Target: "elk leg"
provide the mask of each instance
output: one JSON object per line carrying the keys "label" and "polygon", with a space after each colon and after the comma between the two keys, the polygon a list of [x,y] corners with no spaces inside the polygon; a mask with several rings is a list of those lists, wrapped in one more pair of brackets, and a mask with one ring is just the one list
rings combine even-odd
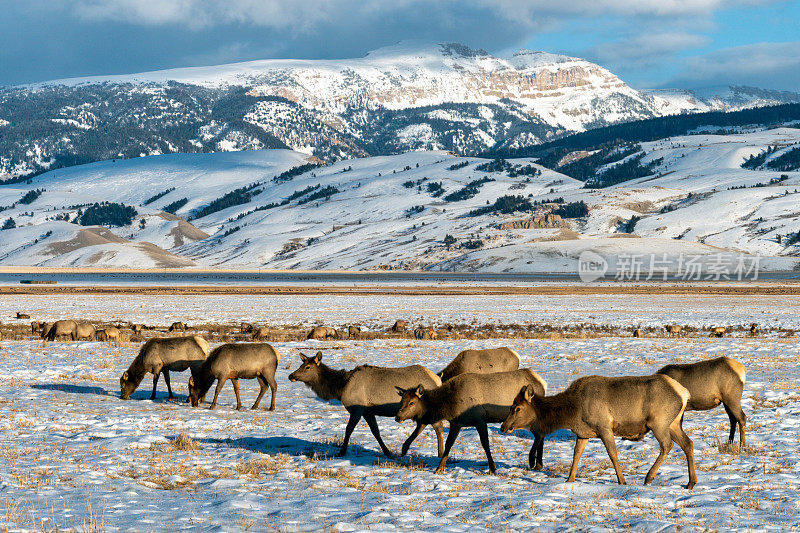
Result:
{"label": "elk leg", "polygon": [[614,468],[619,484],[625,485],[626,483],[618,461],[618,456],[613,433],[607,429],[606,431],[599,433],[599,436],[605,446]]}
{"label": "elk leg", "polygon": [[239,392],[239,385],[238,378],[231,378],[237,402],[236,410],[241,410],[242,406],[242,405]]}
{"label": "elk leg", "polygon": [[410,446],[413,442],[420,434],[425,427],[425,425],[417,421],[417,425],[412,433],[403,444],[401,451],[401,456],[405,456],[407,453]]}
{"label": "elk leg", "polygon": [[443,421],[440,421],[433,424],[432,425],[437,437],[437,453],[438,457],[442,457],[444,453]]}
{"label": "elk leg", "polygon": [[695,461],[693,451],[693,444],[691,440],[686,434],[680,425],[674,422],[670,427],[670,435],[672,440],[679,445],[686,455],[689,477],[689,481],[686,486],[687,489],[692,489],[695,485],[697,480],[695,468]]}
{"label": "elk leg", "polygon": [[383,452],[387,457],[392,458],[395,456],[386,446],[380,435],[379,428],[376,420],[375,415],[369,414],[363,414],[364,418],[368,425],[373,435],[376,439],[379,445]]}
{"label": "elk leg", "polygon": [[271,400],[270,407],[267,409],[270,411],[275,411],[275,404],[277,389],[277,383],[274,377],[274,370],[271,375],[265,376],[264,380],[265,379],[269,385],[271,392]]}
{"label": "elk leg", "polygon": [[257,409],[260,403],[268,388],[268,386],[266,382],[262,376],[258,374],[257,379],[260,386],[260,390],[255,402],[251,408],[253,410]]}
{"label": "elk leg", "polygon": [[476,429],[479,435],[481,443],[483,447],[487,457],[489,470],[492,474],[496,472],[495,464],[492,457],[490,449],[490,444],[488,436],[488,431],[486,423],[482,422],[477,425]]}
{"label": "elk leg", "polygon": [[543,467],[542,459],[543,453],[543,438],[540,434],[535,434],[534,442],[529,453],[529,464],[530,468],[537,470],[541,470]]}
{"label": "elk leg", "polygon": [[215,409],[217,403],[218,397],[222,389],[226,379],[225,377],[219,377],[216,388],[214,397],[212,403],[209,408],[211,410]]}
{"label": "elk leg", "polygon": [[156,390],[160,372],[156,371],[154,374],[153,383],[153,387],[150,399],[151,401],[156,399]]}
{"label": "elk leg", "polygon": [[461,429],[461,426],[457,424],[451,423],[448,432],[447,440],[446,441],[444,451],[441,457],[440,463],[436,469],[435,473],[439,474],[443,473],[445,466],[447,460],[449,455],[450,450],[456,439]]}
{"label": "elk leg", "polygon": [[363,410],[357,409],[359,410],[354,409],[353,411],[350,411],[350,417],[347,424],[343,441],[342,446],[338,455],[340,457],[346,455],[346,453],[351,435],[355,427],[362,416]]}
{"label": "elk leg", "polygon": [[734,405],[728,406],[727,404],[723,404],[731,422],[731,426],[729,438],[729,442],[733,442],[735,434],[736,426],[738,424],[740,432],[740,448],[745,447],[745,432],[746,416],[742,410],[738,402]]}
{"label": "elk leg", "polygon": [[168,389],[168,399],[173,399],[173,392],[171,387],[171,383],[169,371],[168,369],[164,369],[163,371],[164,379]]}
{"label": "elk leg", "polygon": [[655,437],[659,443],[660,447],[660,452],[653,465],[646,475],[644,484],[650,484],[653,480],[662,463],[663,463],[672,447],[672,440],[670,434],[662,428],[651,428]]}
{"label": "elk leg", "polygon": [[583,438],[577,437],[574,449],[573,456],[573,460],[567,482],[574,482],[575,480],[579,460],[588,442],[588,438]]}

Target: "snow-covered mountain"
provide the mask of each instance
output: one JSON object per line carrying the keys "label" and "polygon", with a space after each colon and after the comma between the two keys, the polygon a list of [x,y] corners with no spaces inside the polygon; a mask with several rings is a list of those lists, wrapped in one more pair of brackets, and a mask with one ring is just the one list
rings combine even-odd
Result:
{"label": "snow-covered mountain", "polygon": [[[530,159],[489,160],[458,156],[442,151],[422,151],[321,164],[309,155],[289,150],[263,150],[207,154],[174,154],[88,164],[52,171],[31,179],[31,183],[0,185],[0,224],[14,228],[0,230],[0,265],[177,267],[186,266],[310,269],[422,269],[535,272],[574,271],[578,255],[588,249],[612,258],[627,254],[654,256],[757,254],[764,257],[761,268],[791,269],[800,264],[800,214],[797,210],[800,170],[770,171],[769,162],[800,147],[800,129],[776,128],[725,135],[697,134],[642,143],[631,156],[652,167],[652,174],[602,189],[584,189],[584,183],[542,167]],[[116,202],[136,210],[122,226],[96,226],[84,218],[95,202]],[[751,169],[741,167],[746,159],[763,153],[766,163]],[[589,210],[573,217],[562,209],[584,202]],[[519,203],[521,209],[503,209],[503,196]],[[115,206],[106,216],[115,216],[123,207]]]}
{"label": "snow-covered mountain", "polygon": [[447,150],[468,155],[494,148],[530,146],[563,134],[614,123],[669,114],[717,109],[730,109],[800,100],[800,94],[769,92],[738,88],[709,95],[686,92],[641,92],[630,87],[607,69],[583,59],[525,50],[503,59],[459,44],[403,43],[371,52],[363,58],[339,60],[266,60],[210,67],[186,68],[130,75],[81,78],[0,89],[0,180],[86,162],[180,152],[209,152],[286,147],[328,161],[417,150]]}

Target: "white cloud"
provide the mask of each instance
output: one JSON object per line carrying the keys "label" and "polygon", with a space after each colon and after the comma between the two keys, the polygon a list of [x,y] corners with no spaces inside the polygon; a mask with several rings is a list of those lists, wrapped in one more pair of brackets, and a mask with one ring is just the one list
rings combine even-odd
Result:
{"label": "white cloud", "polygon": [[684,86],[727,84],[755,85],[760,87],[788,89],[796,91],[800,90],[800,41],[796,42],[768,43],[758,43],[722,49],[708,54],[687,58],[684,71],[671,83]]}
{"label": "white cloud", "polygon": [[710,42],[709,38],[700,35],[676,32],[668,32],[666,33],[643,34],[625,40],[601,44],[586,51],[586,57],[598,62],[614,70],[647,69],[671,61],[673,55],[681,51],[706,45]]}

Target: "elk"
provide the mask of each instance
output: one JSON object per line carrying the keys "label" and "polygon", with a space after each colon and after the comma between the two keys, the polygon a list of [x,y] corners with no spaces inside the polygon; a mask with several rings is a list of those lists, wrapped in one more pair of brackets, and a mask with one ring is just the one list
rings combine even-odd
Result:
{"label": "elk", "polygon": [[101,341],[115,341],[119,342],[120,336],[120,332],[118,328],[114,327],[106,327],[108,328],[97,330],[95,336],[96,340]]}
{"label": "elk", "polygon": [[757,335],[758,331],[758,324],[756,323],[751,323],[749,327],[749,332],[751,336],[753,336]]}
{"label": "elk", "polygon": [[639,441],[651,430],[660,444],[660,453],[645,478],[645,484],[651,483],[675,441],[686,454],[689,476],[686,488],[691,489],[697,482],[692,442],[682,429],[682,416],[690,397],[689,391],[675,380],[664,375],[657,374],[649,376],[614,377],[588,376],[577,379],[564,391],[551,397],[540,397],[532,387],[524,386],[514,400],[511,412],[501,426],[501,430],[506,433],[523,428],[543,436],[562,428],[570,429],[576,436],[572,465],[566,482],[574,482],[579,461],[589,439],[599,437],[605,446],[620,484],[627,484],[619,465],[614,438],[615,434],[627,440]]}
{"label": "elk", "polygon": [[76,335],[77,323],[72,320],[58,320],[51,325],[47,331],[45,338],[49,341],[53,341],[59,338],[63,338],[69,336],[71,340],[76,340]]}
{"label": "elk", "polygon": [[[349,371],[332,369],[322,362],[322,353],[318,352],[314,357],[308,357],[301,353],[302,364],[289,377],[289,381],[305,383],[319,397],[324,400],[339,400],[350,414],[339,456],[345,456],[351,435],[359,420],[363,417],[386,457],[394,457],[382,440],[375,416],[395,417],[401,407],[396,392],[396,387],[410,387],[420,383],[429,387],[438,387],[441,383],[440,379],[429,370],[420,365],[397,368],[380,367],[368,365],[359,366]],[[402,455],[406,454],[410,446],[428,423],[418,423],[415,429],[402,446]],[[440,421],[436,421],[432,424],[437,437],[439,455],[443,454],[443,440],[442,425]]]}
{"label": "elk", "polygon": [[174,396],[171,388],[170,371],[181,372],[191,368],[193,372],[205,359],[209,349],[207,341],[198,335],[183,337],[154,338],[147,341],[140,350],[137,356],[120,378],[121,399],[127,400],[136,389],[148,372],[153,374],[153,389],[150,399],[154,400],[156,396],[156,389],[159,376],[163,371],[170,399]]}
{"label": "elk", "polygon": [[251,323],[241,322],[239,330],[240,330],[240,334],[252,334],[254,331],[254,327]]}
{"label": "elk", "polygon": [[[412,419],[419,425],[438,423],[448,419],[450,426],[447,439],[436,474],[443,472],[451,448],[463,427],[475,427],[486,455],[490,472],[496,471],[489,444],[487,423],[496,423],[504,421],[510,412],[513,401],[521,387],[530,385],[531,390],[542,396],[546,393],[546,382],[536,373],[529,369],[520,369],[515,371],[484,374],[465,373],[453,378],[436,388],[430,389],[421,384],[408,389],[397,387],[397,393],[402,397],[400,409],[396,416],[396,422]],[[529,461],[532,467],[537,466],[541,467],[543,440],[543,435],[535,431],[536,438],[529,454]]]}
{"label": "elk", "polygon": [[137,335],[141,334],[144,328],[142,324],[132,324],[131,327],[133,333]]}
{"label": "elk", "polygon": [[21,319],[30,320],[30,318],[31,318],[29,314],[20,312],[17,312],[16,315],[16,319]]}
{"label": "elk", "polygon": [[664,327],[666,331],[669,335],[675,336],[680,334],[682,331],[682,326],[678,325],[665,325]]}
{"label": "elk", "polygon": [[261,390],[251,409],[257,409],[267,390],[271,388],[271,402],[268,410],[274,410],[277,387],[275,375],[280,356],[271,345],[263,343],[241,343],[237,344],[225,344],[214,349],[189,379],[189,398],[192,406],[197,407],[216,379],[217,384],[213,400],[209,409],[214,409],[223,386],[228,378],[232,382],[237,402],[237,411],[242,408],[239,390],[239,379],[257,379]]}
{"label": "elk", "polygon": [[635,338],[639,338],[643,337],[643,333],[642,330],[637,328],[638,329],[634,329],[633,333],[633,337]]}
{"label": "elk", "polygon": [[357,326],[352,325],[348,327],[348,336],[351,338],[359,338],[361,334],[361,328]]}
{"label": "elk", "polygon": [[391,331],[396,333],[405,332],[407,326],[407,322],[406,321],[401,319],[402,320],[396,320],[396,321],[391,328]]}
{"label": "elk", "polygon": [[168,332],[173,332],[177,331],[184,332],[186,331],[187,327],[182,321],[178,321],[171,324],[168,329]]}
{"label": "elk", "polygon": [[727,331],[727,327],[714,327],[712,328],[711,329],[711,335],[720,338],[724,336]]}
{"label": "elk", "polygon": [[312,329],[307,336],[307,340],[312,339],[322,340],[333,339],[339,339],[339,333],[335,329],[330,327],[319,326]]}
{"label": "elk", "polygon": [[36,335],[41,333],[41,330],[44,323],[38,322],[39,321],[34,321],[32,322],[31,323],[31,334]]}
{"label": "elk", "polygon": [[269,337],[269,331],[268,327],[264,326],[263,327],[259,327],[254,330],[252,334],[252,340],[256,341],[267,340]]}
{"label": "elk", "polygon": [[438,339],[438,335],[436,331],[431,328],[425,328],[421,327],[415,329],[413,333],[415,339],[422,340],[434,340]]}
{"label": "elk", "polygon": [[732,444],[738,423],[740,433],[740,446],[745,446],[745,433],[746,417],[741,407],[741,399],[746,378],[746,369],[742,363],[733,359],[723,356],[718,358],[689,364],[671,364],[660,369],[657,373],[669,376],[677,381],[689,391],[690,398],[687,404],[686,411],[710,410],[722,404],[730,419],[731,427],[728,440]]}
{"label": "elk", "polygon": [[84,340],[93,341],[95,336],[95,330],[94,326],[86,322],[79,322],[76,326],[74,340]]}
{"label": "elk", "polygon": [[505,347],[476,350],[471,349],[460,352],[438,375],[444,382],[458,375],[469,372],[480,374],[518,370],[520,363],[520,357],[514,350]]}

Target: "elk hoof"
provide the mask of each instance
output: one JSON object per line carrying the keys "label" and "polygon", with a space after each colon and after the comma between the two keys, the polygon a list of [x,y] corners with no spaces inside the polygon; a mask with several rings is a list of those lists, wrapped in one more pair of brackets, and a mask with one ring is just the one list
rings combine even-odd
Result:
{"label": "elk hoof", "polygon": [[684,487],[687,489],[693,489],[696,484],[696,481],[691,481]]}
{"label": "elk hoof", "polygon": [[543,469],[543,464],[539,463],[533,466],[533,470],[538,471],[544,470]]}

